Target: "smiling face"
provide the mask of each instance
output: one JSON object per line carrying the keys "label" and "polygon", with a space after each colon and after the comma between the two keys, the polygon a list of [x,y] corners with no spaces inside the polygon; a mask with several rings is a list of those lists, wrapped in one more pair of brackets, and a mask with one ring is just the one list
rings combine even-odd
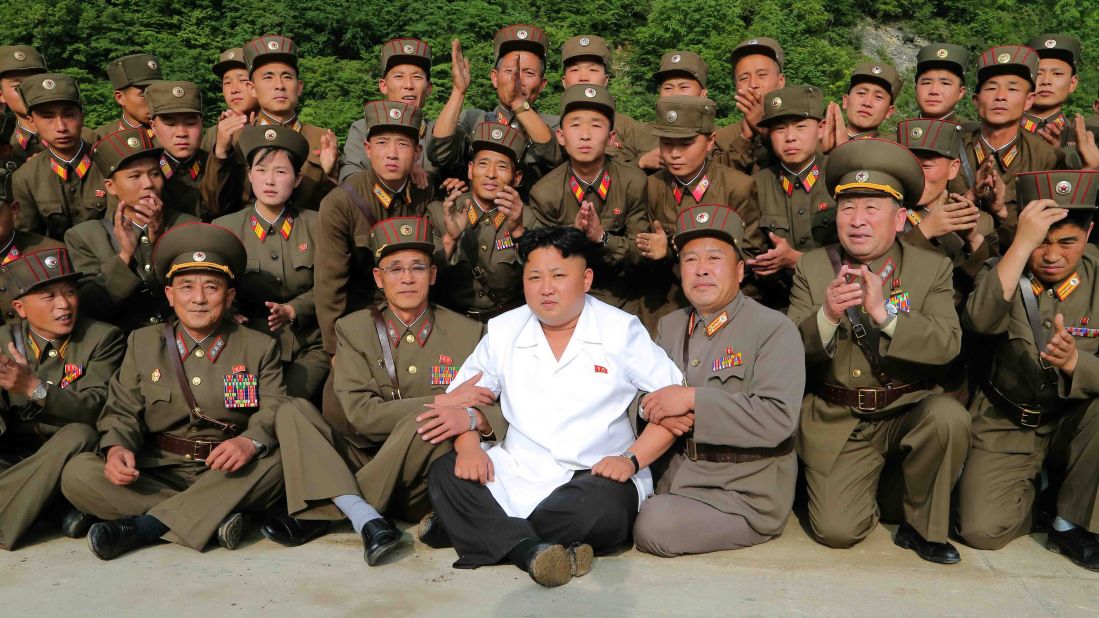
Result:
{"label": "smiling face", "polygon": [[851,196],[838,198],[837,226],[841,244],[848,254],[862,263],[869,263],[886,253],[895,241],[897,233],[903,230],[906,213],[892,197],[866,196]]}
{"label": "smiling face", "polygon": [[281,148],[268,148],[256,153],[253,157],[253,161],[248,170],[248,175],[255,198],[257,202],[274,209],[279,209],[289,201],[295,188],[300,184],[301,178],[294,166],[287,151]]}
{"label": "smiling face", "polygon": [[247,113],[257,110],[258,102],[249,77],[247,70],[243,68],[228,69],[223,75],[221,83],[223,97],[229,109],[239,113]]}
{"label": "smiling face", "polygon": [[951,71],[944,69],[931,69],[921,73],[917,79],[915,88],[917,105],[923,116],[931,118],[941,118],[953,111],[964,96],[966,91],[962,78]]}
{"label": "smiling face", "polygon": [[421,250],[413,249],[405,249],[395,251],[381,258],[377,266],[372,270],[376,285],[383,291],[386,301],[392,307],[409,315],[419,315],[426,307],[428,303],[430,288],[435,282],[437,272],[428,254]]}
{"label": "smiling face", "polygon": [[702,236],[688,241],[679,254],[679,260],[683,290],[688,300],[701,315],[710,315],[733,300],[739,292],[739,287],[744,275],[744,265],[733,246],[728,241],[708,236]]}
{"label": "smiling face", "polygon": [[792,118],[776,121],[771,125],[769,138],[771,142],[772,149],[782,162],[792,171],[799,172],[802,168],[814,155],[819,142],[821,124],[818,120],[810,118]]}
{"label": "smiling face", "polygon": [[412,168],[414,162],[419,159],[421,146],[408,133],[398,130],[391,130],[380,129],[373,131],[365,144],[365,149],[373,171],[380,179],[395,188],[406,179]]}
{"label": "smiling face", "polygon": [[1089,224],[1086,230],[1074,221],[1054,226],[1047,234],[1041,245],[1032,252],[1028,260],[1028,266],[1038,279],[1047,285],[1059,283],[1076,271],[1088,244],[1087,240],[1094,224]]}
{"label": "smiling face", "polygon": [[567,152],[570,159],[577,163],[584,164],[599,161],[604,155],[609,140],[613,133],[610,119],[598,111],[587,109],[579,109],[570,111],[562,118],[560,126],[556,132],[558,142]]}
{"label": "smiling face", "polygon": [[584,307],[585,295],[591,288],[593,273],[582,256],[575,255],[565,258],[557,248],[550,246],[536,248],[528,255],[523,268],[523,284],[527,304],[543,325],[551,327],[561,327],[578,319]]}
{"label": "smiling face", "polygon": [[170,114],[161,114],[152,119],[152,128],[159,143],[169,155],[180,161],[185,161],[196,153],[201,142],[203,129],[201,115],[196,113],[172,113]]}
{"label": "smiling face", "polygon": [[481,204],[489,208],[503,187],[508,185],[516,187],[520,184],[521,172],[515,169],[515,165],[509,157],[497,151],[487,149],[483,149],[476,152],[473,159],[469,164],[468,169],[471,191]]}
{"label": "smiling face", "polygon": [[294,114],[303,89],[303,82],[298,79],[297,71],[290,65],[280,62],[269,62],[255,69],[252,75],[252,80],[249,84],[250,91],[257,99],[260,109],[268,113],[281,118],[285,118]]}
{"label": "smiling face", "polygon": [[1006,74],[991,77],[981,84],[973,99],[979,117],[983,123],[993,128],[1008,127],[1019,124],[1024,112],[1030,108],[1035,97],[1027,80],[1017,75]]}
{"label": "smiling face", "polygon": [[392,66],[378,84],[379,90],[388,101],[403,102],[421,109],[431,91],[431,84],[429,75],[420,67],[409,63]]}
{"label": "smiling face", "polygon": [[761,97],[772,91],[785,87],[785,76],[781,71],[777,62],[771,57],[761,54],[752,54],[740,58],[734,68],[734,76],[737,90],[747,90],[757,93]]}
{"label": "smiling face", "polygon": [[236,290],[229,285],[229,280],[224,274],[204,271],[193,271],[176,274],[169,285],[165,287],[165,294],[177,317],[193,336],[202,337],[214,331],[234,301]]}
{"label": "smiling face", "polygon": [[895,112],[889,91],[877,83],[869,82],[857,82],[843,98],[843,106],[849,127],[856,132],[863,132],[873,130],[879,127],[885,119],[889,118]]}
{"label": "smiling face", "polygon": [[79,302],[74,281],[64,280],[40,287],[12,301],[12,307],[22,319],[26,320],[35,331],[44,337],[53,340],[60,339],[70,334],[76,322]]}
{"label": "smiling face", "polygon": [[1051,112],[1062,106],[1076,89],[1078,84],[1078,77],[1073,74],[1071,65],[1063,60],[1052,58],[1040,59],[1037,76],[1033,111],[1037,113]]}

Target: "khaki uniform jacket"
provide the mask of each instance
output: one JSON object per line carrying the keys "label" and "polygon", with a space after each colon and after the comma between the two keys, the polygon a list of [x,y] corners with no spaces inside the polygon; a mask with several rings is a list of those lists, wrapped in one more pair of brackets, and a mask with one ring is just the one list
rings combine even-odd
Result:
{"label": "khaki uniform jacket", "polygon": [[746,174],[753,175],[761,170],[778,163],[768,145],[761,135],[754,135],[751,140],[745,139],[741,133],[742,127],[745,121],[742,119],[737,122],[718,129],[715,133],[715,147],[711,158],[719,164],[736,169]]}
{"label": "khaki uniform jacket", "polygon": [[[426,313],[406,328],[387,307],[382,306],[382,316],[393,355],[401,397],[397,398],[385,365],[381,346],[373,316],[369,310],[359,310],[342,318],[334,325],[338,343],[333,372],[334,388],[346,418],[342,424],[355,434],[346,437],[359,447],[384,442],[402,418],[417,414],[438,395],[444,394],[466,358],[472,353],[484,332],[484,325],[441,307],[429,305]],[[503,436],[507,425],[498,405],[480,407],[498,437]]]}
{"label": "khaki uniform jacket", "polygon": [[[101,433],[100,451],[107,452],[111,446],[121,445],[137,454],[139,468],[179,464],[185,461],[183,456],[163,451],[151,440],[153,434],[164,433],[192,440],[222,441],[235,437],[202,421],[193,419],[174,371],[163,336],[163,325],[152,325],[129,334],[126,353],[119,371],[111,378],[107,401],[96,425]],[[202,356],[190,338],[176,322],[172,330],[185,341],[187,355],[183,360],[183,368],[197,405],[205,415],[223,422],[235,423],[243,429],[241,434],[273,449],[277,444],[274,428],[275,411],[286,399],[277,340],[227,320],[201,344]],[[227,379],[244,374],[256,377],[258,406],[226,408]]]}
{"label": "khaki uniform jacket", "polygon": [[188,161],[178,162],[165,153],[161,158],[161,167],[165,179],[162,196],[165,207],[206,220],[210,219],[214,213],[204,204],[201,189],[202,178],[205,172],[209,156],[209,151],[199,149]]}
{"label": "khaki uniform jacket", "polygon": [[[859,419],[854,408],[830,404],[815,394],[820,385],[827,383],[848,388],[881,387],[861,349],[855,343],[849,320],[843,317],[829,347],[822,344],[817,315],[823,306],[826,289],[836,275],[825,248],[818,248],[804,255],[797,264],[788,315],[800,330],[806,354],[807,386],[797,438],[798,453],[808,467],[827,475]],[[908,295],[909,311],[899,311],[892,337],[881,335],[879,342],[882,369],[897,386],[928,379],[934,387],[902,395],[885,410],[901,410],[938,390],[936,370],[953,360],[960,353],[961,327],[953,303],[952,268],[949,260],[941,255],[913,247],[896,241],[886,254],[868,266],[879,274],[889,259],[894,260],[895,268],[883,284],[885,299],[891,298],[892,280],[901,279],[899,289]]]}
{"label": "khaki uniform jacket", "polygon": [[[77,320],[66,344],[61,343],[62,351],[30,331],[28,322],[0,327],[0,349],[7,350],[9,343],[14,344],[13,330],[21,331],[23,338],[22,350],[32,370],[37,377],[47,383],[47,395],[43,404],[33,403],[20,393],[0,391],[0,434],[36,435],[44,440],[68,423],[94,424],[106,400],[108,382],[121,363],[125,349],[124,337],[120,330],[108,324],[82,318]],[[35,345],[39,351],[39,356],[34,355]]]}
{"label": "khaki uniform jacket", "polygon": [[[133,258],[128,265],[118,257],[119,247],[114,235],[112,217],[104,219],[84,222],[66,231],[65,238],[74,269],[83,274],[77,284],[83,313],[90,317],[115,324],[127,332],[148,324],[161,322],[172,314],[163,291],[163,283],[157,279],[152,260],[154,244],[145,233],[141,232]],[[182,223],[197,221],[192,215],[165,209],[163,229],[167,230]]]}
{"label": "khaki uniform jacket", "polygon": [[[605,201],[599,196],[598,190],[603,174],[599,173],[592,187],[579,186],[586,191],[582,199],[592,203],[608,236],[607,244],[599,251],[596,262],[592,264],[594,277],[591,295],[617,308],[623,308],[636,295],[631,280],[632,270],[642,259],[636,244],[636,234],[650,231],[650,221],[647,206],[647,176],[637,168],[624,165],[607,157],[604,169],[610,173],[610,184]],[[560,165],[540,180],[531,190],[529,210],[530,228],[573,225],[581,205],[569,185],[573,175],[571,164],[567,162]]]}
{"label": "khaki uniform jacket", "polygon": [[10,137],[9,143],[11,148],[8,155],[7,159],[15,163],[16,167],[22,166],[33,156],[45,150],[38,133],[27,130],[20,126],[13,120],[14,128]]}
{"label": "khaki uniform jacket", "polygon": [[[315,295],[318,319],[321,327],[325,351],[332,356],[336,350],[334,327],[335,321],[342,316],[367,306],[375,301],[377,292],[372,273],[374,262],[371,244],[371,229],[377,222],[388,218],[404,216],[424,216],[432,197],[431,189],[419,189],[407,179],[405,189],[393,196],[378,179],[371,169],[353,175],[338,188],[329,193],[321,203],[316,232],[317,243],[315,256],[316,272],[320,274],[315,281]],[[374,193],[375,187],[392,197],[387,208]],[[370,218],[365,216],[356,199],[345,190],[344,185],[349,186],[370,214]]]}
{"label": "khaki uniform jacket", "polygon": [[[976,231],[983,236],[984,240],[977,250],[971,252],[961,235],[957,235],[962,244],[962,249],[952,252],[937,239],[929,239],[923,234],[918,225],[912,225],[913,219],[911,213],[905,227],[905,231],[899,238],[913,246],[940,253],[950,259],[954,268],[955,304],[960,307],[965,301],[973,287],[975,279],[985,261],[1000,254],[1000,246],[993,216],[981,210]],[[916,216],[925,216],[927,211],[922,208],[915,211]]]}
{"label": "khaki uniform jacket", "polygon": [[[1077,365],[1071,379],[1057,369],[1043,370],[1021,294],[1033,294],[1028,283],[1025,289],[1020,285],[1011,301],[1003,300],[1003,288],[995,270],[999,258],[988,261],[977,277],[976,286],[966,305],[962,320],[967,332],[980,336],[985,363],[981,368],[981,379],[989,382],[1008,399],[1022,406],[1055,409],[1099,396],[1099,332],[1089,318],[1099,316],[1099,250],[1089,244],[1076,270],[1081,283],[1062,301],[1054,291],[1060,284],[1050,286],[1037,296],[1040,323],[1048,339],[1054,332],[1052,324],[1057,313],[1063,314],[1066,328],[1084,328],[1075,338],[1078,351]],[[1045,435],[1057,429],[1058,423],[1044,425],[1034,431],[1022,431],[1010,418],[996,409],[983,393],[978,393],[972,402],[974,447],[991,452],[1006,453],[1030,453],[1037,447],[1037,435]]]}
{"label": "khaki uniform jacket", "polygon": [[[692,439],[704,444],[752,448],[772,448],[794,435],[804,388],[803,349],[796,327],[780,313],[766,308],[740,293],[722,310],[709,317],[711,321],[726,312],[729,322],[708,338],[706,323],[692,308],[681,309],[661,319],[656,340],[684,373],[687,385],[695,388],[695,422]],[[726,513],[741,515],[757,533],[776,536],[784,529],[792,507],[797,471],[796,454],[743,463],[717,463],[689,460],[676,444],[666,471],[658,478],[656,491],[693,498]],[[690,337],[689,362],[684,366],[683,345],[690,319],[696,322]],[[721,362],[731,355],[738,355],[732,366]]]}
{"label": "khaki uniform jacket", "polygon": [[[237,303],[241,313],[248,318],[247,326],[279,340],[283,362],[290,362],[307,349],[321,349],[321,339],[314,299],[314,257],[316,248],[315,235],[317,213],[312,211],[300,211],[289,206],[274,224],[268,224],[251,207],[214,220],[214,224],[222,226],[237,234],[244,244],[247,254],[247,265],[244,273],[237,281]],[[294,325],[284,326],[273,334],[266,323],[270,312],[264,301],[283,303],[293,307],[296,317]],[[284,238],[280,231],[288,216],[292,221],[288,238]],[[263,241],[255,231],[253,221],[263,226],[266,233]]]}
{"label": "khaki uniform jacket", "polygon": [[[12,240],[0,250],[0,259],[5,263],[22,255],[36,251],[62,247],[64,243],[36,234],[14,230]],[[0,315],[0,323],[12,323],[20,320],[18,315],[10,305],[17,291],[9,288],[7,282],[2,279],[5,268],[0,266]]]}
{"label": "khaki uniform jacket", "polygon": [[615,138],[608,144],[605,154],[622,164],[627,166],[638,167],[640,157],[649,152],[659,147],[659,139],[653,134],[651,125],[640,122],[625,114],[616,112],[614,120]]}
{"label": "khaki uniform jacket", "polygon": [[[90,144],[85,142],[82,152],[75,159],[65,181],[51,168],[50,161],[56,159],[50,150],[34,157],[16,171],[12,178],[15,199],[20,205],[20,210],[16,218],[17,229],[46,235],[57,240],[62,240],[66,230],[84,221],[103,218],[108,206],[107,193],[103,183],[104,179],[98,168],[90,159]],[[85,155],[89,155],[86,173],[81,178],[76,169]],[[65,165],[63,161],[57,160],[58,164]]]}
{"label": "khaki uniform jacket", "polygon": [[[339,182],[344,182],[353,174],[370,168],[370,161],[365,152],[366,132],[366,118],[360,118],[351,124],[343,150],[343,154],[339,170]],[[447,176],[441,176],[440,171],[426,156],[430,143],[433,138],[432,133],[434,125],[434,120],[425,120],[421,126],[419,140],[422,150],[418,163],[423,167],[428,176],[430,185],[435,186]],[[465,178],[465,170],[461,174],[456,177]]]}

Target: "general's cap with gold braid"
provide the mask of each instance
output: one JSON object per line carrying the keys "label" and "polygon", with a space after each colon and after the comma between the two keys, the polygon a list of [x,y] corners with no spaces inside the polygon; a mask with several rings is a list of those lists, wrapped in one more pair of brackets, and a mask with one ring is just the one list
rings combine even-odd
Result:
{"label": "general's cap with gold braid", "polygon": [[9,46],[0,46],[0,77],[9,72],[20,71],[26,71],[28,74],[46,72],[47,68],[44,57],[33,47],[25,45],[13,45]]}
{"label": "general's cap with gold braid", "polygon": [[732,209],[725,205],[717,204],[702,204],[687,209],[680,212],[677,218],[677,231],[673,238],[673,242],[678,251],[682,251],[688,242],[694,238],[706,236],[724,239],[738,249],[744,234],[744,223],[740,216]]}
{"label": "general's cap with gold braid", "polygon": [[232,48],[224,51],[220,54],[218,62],[212,66],[212,70],[215,75],[220,78],[227,72],[232,69],[243,69],[247,70],[247,66],[245,63],[245,57],[243,48]]}
{"label": "general's cap with gold braid", "polygon": [[257,38],[247,43],[243,46],[245,61],[250,75],[266,63],[279,62],[289,65],[297,72],[298,66],[297,48],[293,41],[285,36],[268,34]]}
{"label": "general's cap with gold braid", "polygon": [[658,137],[677,138],[688,138],[703,134],[709,135],[714,132],[714,124],[716,113],[716,103],[709,98],[683,95],[662,96],[656,102],[656,117],[652,125],[652,133]]}
{"label": "general's cap with gold braid", "polygon": [[910,119],[899,122],[897,126],[897,137],[899,143],[918,155],[925,153],[935,154],[952,159],[959,159],[962,145],[962,135],[963,128],[959,124],[949,121],[934,119]]}
{"label": "general's cap with gold braid", "polygon": [[418,107],[399,101],[378,100],[367,102],[364,106],[364,112],[367,140],[376,130],[398,130],[408,134],[418,141],[422,122],[422,112]]}
{"label": "general's cap with gold braid", "polygon": [[612,127],[615,115],[615,99],[606,87],[595,84],[576,84],[567,88],[561,96],[560,111],[562,119],[571,111],[579,109],[589,109],[594,110],[606,116],[610,120]]}
{"label": "general's cap with gold braid", "polygon": [[119,90],[132,86],[143,87],[147,86],[154,81],[163,79],[159,61],[157,57],[150,54],[132,54],[112,60],[107,67],[108,76],[114,89]]}
{"label": "general's cap with gold braid", "polygon": [[75,280],[83,274],[74,270],[66,248],[62,247],[37,251],[24,254],[0,267],[0,271],[7,286],[14,293],[13,298],[17,299],[41,287],[63,280]]}
{"label": "general's cap with gold braid", "polygon": [[611,52],[608,44],[602,37],[594,35],[580,35],[568,39],[562,47],[561,54],[562,65],[566,67],[575,62],[582,60],[593,60],[602,64],[609,74],[611,68],[612,60]]}
{"label": "general's cap with gold braid", "polygon": [[897,199],[905,209],[914,207],[922,195],[924,186],[924,176],[920,161],[908,149],[893,141],[873,138],[849,141],[834,149],[829,157],[826,172],[826,186],[837,201],[843,196],[861,195],[878,196],[890,196]]}
{"label": "general's cap with gold braid", "polygon": [[291,159],[297,170],[301,167],[309,157],[310,147],[307,139],[298,132],[289,127],[281,125],[256,125],[246,127],[241,131],[238,146],[246,162],[251,166],[253,154],[259,149],[271,147],[284,149],[291,155]]}
{"label": "general's cap with gold braid", "polygon": [[202,114],[203,110],[201,90],[195,83],[184,81],[159,81],[151,83],[147,88],[144,95],[152,117],[164,114],[189,113]]}
{"label": "general's cap with gold braid", "polygon": [[929,70],[944,69],[954,73],[964,80],[964,76],[969,60],[969,52],[964,46],[946,43],[932,43],[921,48],[917,53],[916,80],[923,73]]}
{"label": "general's cap with gold braid", "polygon": [[409,249],[421,250],[432,256],[435,249],[431,224],[426,218],[418,217],[397,217],[379,221],[371,230],[371,240],[376,262],[392,252]]}
{"label": "general's cap with gold braid", "polygon": [[159,159],[162,152],[162,148],[155,146],[144,129],[126,129],[106,136],[94,145],[91,152],[91,157],[104,176],[109,177],[116,171],[122,168],[128,163],[136,159],[145,157]]}
{"label": "general's cap with gold braid", "polygon": [[42,73],[28,77],[22,81],[18,87],[19,92],[28,110],[39,105],[55,102],[65,102],[81,106],[79,89],[75,81],[67,75],[58,73]]}
{"label": "general's cap with gold braid", "polygon": [[1039,56],[1035,50],[1027,46],[1009,45],[994,47],[982,53],[978,59],[977,66],[977,86],[978,90],[983,83],[992,77],[1006,74],[1017,75],[1029,81],[1033,89],[1035,85],[1039,60]]}
{"label": "general's cap with gold braid", "polygon": [[170,283],[172,277],[189,272],[201,271],[222,273],[231,280],[243,273],[247,262],[246,250],[238,237],[226,228],[208,223],[192,222],[175,226],[163,234],[155,246],[152,258],[157,276],[164,283]]}
{"label": "general's cap with gold braid", "polygon": [[1074,74],[1076,73],[1081,56],[1081,45],[1078,39],[1071,36],[1062,34],[1044,34],[1030,40],[1027,45],[1036,51],[1040,59],[1052,58],[1062,60],[1070,65]]}
{"label": "general's cap with gold braid", "polygon": [[654,80],[659,84],[676,75],[682,74],[694,79],[705,89],[708,75],[708,65],[700,55],[691,51],[672,51],[662,55],[659,69],[654,75]]}
{"label": "general's cap with gold braid", "polygon": [[824,118],[825,109],[822,91],[818,88],[806,85],[793,85],[767,93],[764,98],[764,115],[759,124],[766,127],[780,120],[791,118],[809,118],[820,120]]}
{"label": "general's cap with gold braid", "polygon": [[471,150],[474,155],[481,150],[493,150],[509,157],[516,165],[523,156],[527,146],[527,141],[524,134],[508,125],[494,122],[482,122],[477,125],[472,133]]}
{"label": "general's cap with gold braid", "polygon": [[1016,187],[1019,204],[1024,207],[1032,201],[1040,199],[1050,199],[1056,202],[1058,206],[1070,210],[1070,215],[1075,218],[1084,217],[1090,220],[1097,208],[1097,193],[1099,193],[1099,171],[1079,170],[1077,171],[1050,171],[1019,173],[1016,177]]}
{"label": "general's cap with gold braid", "polygon": [[543,30],[535,26],[527,24],[506,26],[497,31],[494,37],[494,56],[497,61],[504,55],[513,51],[527,51],[535,54],[544,60],[547,55],[548,40]]}
{"label": "general's cap with gold braid", "polygon": [[381,55],[382,75],[386,75],[392,67],[407,64],[422,68],[430,79],[433,57],[432,50],[428,42],[415,38],[397,38],[388,41],[382,45]]}

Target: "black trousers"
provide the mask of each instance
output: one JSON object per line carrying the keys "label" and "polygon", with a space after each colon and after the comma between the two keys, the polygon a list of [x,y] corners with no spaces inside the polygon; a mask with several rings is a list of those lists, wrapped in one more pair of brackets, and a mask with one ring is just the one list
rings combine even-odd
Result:
{"label": "black trousers", "polygon": [[569,482],[559,487],[543,500],[526,519],[510,517],[495,500],[488,488],[477,482],[458,479],[454,474],[456,453],[452,452],[433,462],[429,475],[429,496],[437,517],[459,556],[455,568],[474,568],[501,562],[509,551],[525,539],[534,538],[567,546],[580,543],[590,544],[596,553],[612,550],[629,540],[637,513],[638,492],[632,480],[622,483],[591,475],[589,470],[577,471]]}

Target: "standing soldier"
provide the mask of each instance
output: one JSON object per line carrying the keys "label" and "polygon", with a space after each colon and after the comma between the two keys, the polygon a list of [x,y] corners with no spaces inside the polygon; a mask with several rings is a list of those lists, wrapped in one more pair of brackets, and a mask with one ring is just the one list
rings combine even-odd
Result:
{"label": "standing soldier", "polygon": [[1024,112],[1021,122],[1024,130],[1041,137],[1058,152],[1058,169],[1079,169],[1085,165],[1076,149],[1077,136],[1074,126],[1062,109],[1078,86],[1077,70],[1081,60],[1081,46],[1078,40],[1068,35],[1056,34],[1046,34],[1034,38],[1027,44],[1038,52],[1039,59],[1034,102],[1030,109]]}
{"label": "standing soldier", "polygon": [[472,155],[468,168],[469,194],[463,194],[461,188],[454,188],[443,201],[436,200],[428,206],[428,215],[443,251],[436,290],[442,297],[444,304],[483,323],[504,312],[522,304],[521,287],[522,266],[518,261],[517,240],[524,232],[524,207],[517,190],[522,174],[519,163],[526,146],[526,139],[519,130],[494,122],[483,122],[475,128],[471,145]]}
{"label": "standing soldier", "polygon": [[26,78],[19,86],[19,92],[44,143],[49,145],[42,156],[35,157],[19,168],[13,177],[14,196],[20,207],[16,223],[18,229],[28,232],[42,233],[60,241],[66,230],[83,221],[102,218],[107,208],[107,194],[103,184],[104,177],[92,163],[90,152],[92,145],[82,138],[84,115],[77,84],[70,76],[56,73],[43,73]]}
{"label": "standing soldier", "polygon": [[590,264],[595,276],[590,294],[606,303],[636,316],[639,309],[637,292],[638,274],[635,269],[642,259],[636,244],[637,233],[649,232],[650,224],[647,208],[647,178],[643,172],[605,155],[607,145],[614,135],[615,119],[615,100],[603,86],[578,84],[567,89],[561,98],[561,125],[557,130],[557,141],[566,152],[568,160],[543,177],[531,190],[529,218],[532,227],[574,226],[583,231],[595,247]]}
{"label": "standing soldier", "polygon": [[146,90],[145,96],[150,111],[155,139],[163,149],[159,163],[164,180],[163,194],[164,207],[201,218],[210,215],[202,201],[200,185],[209,153],[201,148],[203,111],[201,91],[197,85],[190,82],[168,81],[153,82]]}
{"label": "standing soldier", "polygon": [[969,52],[965,47],[946,43],[935,43],[922,47],[917,54],[915,85],[915,96],[920,118],[947,120],[960,123],[957,114],[957,107],[966,94],[965,79],[965,71],[968,66]]}
{"label": "standing soldier", "polygon": [[715,161],[751,175],[775,162],[765,129],[761,124],[768,111],[764,104],[764,99],[768,93],[785,87],[786,83],[784,72],[784,50],[776,40],[766,37],[755,37],[740,43],[731,53],[731,62],[736,90],[734,98],[737,109],[744,115],[740,121],[718,129],[715,134]]}
{"label": "standing soldier", "polygon": [[92,133],[93,142],[97,142],[107,135],[123,130],[141,128],[153,137],[150,114],[145,98],[145,89],[153,82],[163,79],[159,59],[151,54],[138,53],[121,57],[111,61],[107,67],[107,73],[114,90],[114,97],[122,112],[121,118],[102,125]]}
{"label": "standing soldier", "polygon": [[[254,91],[249,88],[250,78],[244,59],[244,53],[243,48],[232,48],[224,51],[220,54],[219,59],[212,67],[212,71],[221,83],[223,99],[226,105],[226,111],[221,114],[218,120],[225,119],[227,111],[232,111],[234,115],[248,116],[259,111],[258,102]],[[218,125],[214,125],[205,130],[201,148],[208,153],[213,151],[216,141]]]}
{"label": "standing soldier", "polygon": [[499,29],[494,38],[495,65],[490,75],[499,101],[494,111],[486,111],[474,109],[462,110],[466,93],[471,81],[469,64],[462,54],[460,42],[456,39],[452,42],[453,84],[451,94],[436,122],[432,132],[434,138],[427,153],[428,160],[440,168],[459,169],[468,163],[469,142],[474,129],[480,122],[491,121],[508,125],[524,133],[528,140],[523,160],[521,194],[526,200],[530,188],[544,175],[561,162],[562,155],[552,133],[560,121],[556,116],[540,114],[532,107],[547,84],[545,77],[547,53],[547,39],[543,30],[531,25],[514,25]]}
{"label": "standing soldier", "polygon": [[177,318],[176,322],[149,326],[131,333],[122,365],[110,382],[108,402],[96,424],[102,436],[98,453],[84,453],[69,462],[62,476],[62,493],[79,509],[107,521],[92,525],[87,537],[94,555],[106,561],[162,538],[201,551],[215,532],[220,546],[235,550],[244,529],[242,511],[265,511],[278,502],[282,491],[282,467],[274,431],[274,412],[286,400],[277,341],[237,324],[228,316],[235,295],[234,281],[245,270],[246,254],[239,240],[225,228],[193,222],[170,229],[157,244],[154,257],[156,272]]}
{"label": "standing soldier", "polygon": [[[788,316],[800,329],[806,353],[807,387],[797,434],[797,448],[803,462],[808,493],[808,525],[813,538],[830,547],[845,548],[862,541],[876,526],[880,515],[875,489],[903,482],[903,520],[893,541],[929,561],[950,565],[961,558],[949,541],[951,492],[969,449],[969,415],[959,402],[940,393],[933,368],[951,362],[960,352],[961,330],[953,299],[950,264],[945,257],[896,241],[905,220],[905,208],[914,206],[924,190],[919,160],[896,142],[868,138],[843,144],[830,157],[826,180],[838,203],[837,223],[840,243],[808,252],[797,264]],[[900,479],[881,478],[888,459],[899,458]]]}
{"label": "standing soldier", "polygon": [[[12,290],[14,308],[24,321],[0,328],[0,402],[3,411],[0,430],[0,549],[13,550],[44,509],[58,496],[62,470],[66,462],[78,453],[94,451],[99,439],[93,425],[107,398],[107,384],[121,362],[125,349],[122,333],[113,326],[93,321],[80,314],[74,279],[80,275],[74,271],[64,248],[54,248],[26,254],[0,267],[4,287]],[[75,538],[85,535],[91,520],[76,510],[64,517],[62,531]]]}
{"label": "standing soldier", "polygon": [[1095,509],[1099,493],[1099,380],[1099,331],[1089,325],[1090,315],[1099,315],[1099,253],[1086,241],[1093,225],[1099,172],[1054,171],[1018,174],[1018,192],[1023,208],[1014,240],[1001,259],[987,262],[966,305],[965,328],[982,337],[987,362],[980,389],[969,406],[973,416],[973,443],[959,484],[958,531],[964,542],[979,549],[998,549],[1031,531],[1035,497],[1046,479],[1045,468],[1055,480],[1056,507],[1047,546],[1088,570],[1099,571],[1099,510]]}
{"label": "standing soldier", "polygon": [[11,153],[5,157],[0,155],[0,166],[4,166],[9,161],[13,162],[15,167],[21,166],[33,155],[44,150],[39,134],[34,126],[25,103],[19,93],[18,87],[24,79],[47,71],[45,60],[35,48],[23,45],[0,46],[0,108],[6,106],[14,115],[14,124],[10,138]]}
{"label": "standing soldier", "polygon": [[[17,230],[14,224],[18,217],[19,203],[15,201],[12,182],[13,172],[5,168],[0,168],[0,267],[28,253],[40,250],[64,247],[63,243],[34,233]],[[0,322],[9,324],[18,321],[18,315],[11,306],[14,289],[9,286],[0,286]]]}
{"label": "standing soldier", "polygon": [[879,126],[895,112],[894,103],[903,85],[895,66],[885,63],[861,63],[856,65],[852,72],[848,92],[843,97],[842,104],[848,128],[846,138],[850,140],[879,136]]}

